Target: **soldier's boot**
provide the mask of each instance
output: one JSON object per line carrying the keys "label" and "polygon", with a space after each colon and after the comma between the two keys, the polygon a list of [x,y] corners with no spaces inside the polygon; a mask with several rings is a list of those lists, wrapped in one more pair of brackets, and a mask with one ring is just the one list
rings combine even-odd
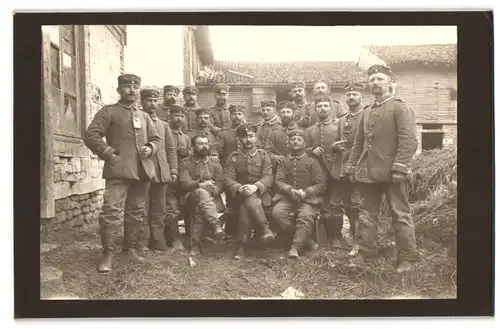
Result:
{"label": "soldier's boot", "polygon": [[316,243],[313,239],[309,238],[306,244],[307,245],[305,245],[308,250],[313,251],[317,250],[319,247],[318,243]]}
{"label": "soldier's boot", "polygon": [[298,227],[294,235],[292,245],[288,253],[288,257],[291,258],[298,258],[298,253],[304,245],[308,242],[309,238],[309,233],[304,228],[300,227]]}
{"label": "soldier's boot", "polygon": [[238,243],[236,247],[236,249],[233,256],[233,259],[238,260],[239,260],[244,257],[244,254],[245,244],[241,243]]}
{"label": "soldier's boot", "polygon": [[225,235],[225,234],[220,224],[215,224],[214,227],[214,235],[217,241],[219,241],[223,239]]}
{"label": "soldier's boot", "polygon": [[326,234],[327,235],[328,245],[331,247],[338,247],[340,241],[342,237],[341,233],[343,221],[342,217],[337,215],[337,216],[329,212],[325,212],[322,216]]}
{"label": "soldier's boot", "polygon": [[112,261],[114,254],[114,235],[112,231],[112,227],[105,227],[101,226],[101,242],[104,250],[102,256],[97,265],[97,271],[100,273],[108,273],[112,271]]}
{"label": "soldier's boot", "polygon": [[133,220],[124,224],[129,226],[127,231],[128,235],[123,238],[127,240],[127,244],[134,247],[128,249],[126,252],[130,259],[134,262],[142,262],[145,260],[138,253],[138,248],[144,248],[139,242],[140,238],[140,231],[141,223],[140,221]]}
{"label": "soldier's boot", "polygon": [[200,210],[204,217],[207,222],[211,224],[213,231],[216,240],[222,240],[225,234],[222,228],[220,220],[218,219],[216,207],[212,200],[201,200],[198,204]]}
{"label": "soldier's boot", "polygon": [[109,252],[103,252],[103,254],[98,264],[98,269],[97,269],[99,273],[108,273],[112,271],[112,265],[113,253]]}
{"label": "soldier's boot", "polygon": [[179,239],[175,239],[172,246],[174,251],[181,251],[185,249],[182,243]]}
{"label": "soldier's boot", "polygon": [[403,260],[401,261],[400,261],[396,269],[397,273],[401,273],[410,271],[412,266],[412,265],[409,261]]}
{"label": "soldier's boot", "polygon": [[350,230],[352,238],[353,237],[355,237],[356,233],[356,229],[358,221],[358,215],[351,214],[348,218],[349,218],[350,226]]}

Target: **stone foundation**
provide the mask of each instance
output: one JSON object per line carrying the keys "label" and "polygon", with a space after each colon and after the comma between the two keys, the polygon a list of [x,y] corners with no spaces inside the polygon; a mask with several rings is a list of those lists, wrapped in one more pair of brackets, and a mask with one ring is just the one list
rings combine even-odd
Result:
{"label": "stone foundation", "polygon": [[104,190],[99,190],[91,193],[80,195],[74,195],[61,199],[55,201],[56,215],[51,224],[59,225],[63,225],[67,228],[81,228],[89,225],[98,220],[102,206]]}

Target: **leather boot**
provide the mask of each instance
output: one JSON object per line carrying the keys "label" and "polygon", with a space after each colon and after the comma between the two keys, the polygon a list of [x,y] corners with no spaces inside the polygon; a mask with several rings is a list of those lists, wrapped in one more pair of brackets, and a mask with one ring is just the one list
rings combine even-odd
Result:
{"label": "leather boot", "polygon": [[244,245],[243,243],[239,243],[237,246],[232,259],[239,260],[244,257]]}
{"label": "leather boot", "polygon": [[331,212],[327,212],[322,215],[322,217],[327,237],[328,240],[339,239],[342,237],[341,233],[343,222],[343,217],[341,216],[336,216],[330,213]]}
{"label": "leather boot", "polygon": [[308,242],[309,238],[309,233],[303,228],[299,227],[296,231],[293,240],[292,245],[292,249],[294,249],[298,251]]}
{"label": "leather boot", "polygon": [[174,251],[180,251],[184,250],[184,247],[182,243],[179,239],[175,239],[173,242],[172,246]]}
{"label": "leather boot", "polygon": [[132,248],[128,250],[127,254],[133,262],[137,262],[140,263],[144,261],[144,258],[139,255],[137,250],[133,248]]}
{"label": "leather boot", "polygon": [[220,224],[215,224],[214,227],[214,235],[217,241],[219,241],[223,239],[225,234]]}
{"label": "leather boot", "polygon": [[104,252],[99,262],[97,271],[100,273],[108,273],[112,271],[112,265],[113,253],[109,252]]}
{"label": "leather boot", "polygon": [[299,254],[297,249],[293,247],[291,247],[288,252],[287,256],[289,256],[287,257],[293,259],[297,259],[299,258]]}
{"label": "leather boot", "polygon": [[313,239],[309,238],[306,244],[307,249],[311,251],[314,251],[318,249],[319,247],[319,246]]}

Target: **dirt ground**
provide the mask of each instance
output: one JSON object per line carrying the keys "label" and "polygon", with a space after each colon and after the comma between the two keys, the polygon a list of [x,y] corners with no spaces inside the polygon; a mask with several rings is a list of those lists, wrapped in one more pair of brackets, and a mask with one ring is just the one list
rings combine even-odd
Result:
{"label": "dirt ground", "polygon": [[60,296],[87,299],[230,299],[279,297],[289,287],[299,290],[304,298],[317,299],[371,299],[394,298],[456,298],[456,260],[448,257],[446,247],[432,242],[419,243],[420,262],[415,264],[412,273],[396,274],[394,267],[394,253],[390,250],[364,264],[356,264],[348,255],[349,249],[326,249],[324,245],[314,252],[307,253],[298,261],[288,260],[285,256],[286,250],[278,247],[264,249],[254,245],[242,260],[232,260],[234,242],[213,243],[207,244],[205,257],[194,257],[195,267],[190,267],[187,252],[168,251],[164,253],[148,252],[145,256],[147,260],[144,264],[133,264],[120,252],[115,259],[113,272],[109,274],[96,273],[96,262],[101,253],[100,240],[95,231],[83,233],[61,230],[41,233],[42,243],[58,244],[57,248],[42,254],[40,258],[41,266],[53,266],[63,271],[63,284],[42,287],[41,299]]}

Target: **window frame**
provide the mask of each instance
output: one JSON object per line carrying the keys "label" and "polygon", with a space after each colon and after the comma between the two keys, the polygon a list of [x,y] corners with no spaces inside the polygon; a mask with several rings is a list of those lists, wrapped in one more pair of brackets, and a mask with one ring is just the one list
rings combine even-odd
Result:
{"label": "window frame", "polygon": [[[65,25],[54,25],[50,28],[58,27],[59,44],[54,43],[52,39],[49,40],[50,54],[50,59],[52,63],[52,49],[58,49],[58,61],[59,67],[57,68],[59,76],[59,88],[52,83],[50,84],[51,88],[49,92],[53,95],[53,89],[59,91],[59,97],[57,100],[52,97],[52,102],[58,102],[58,106],[61,113],[57,113],[62,118],[64,115],[65,106],[64,101],[65,93],[71,97],[75,98],[76,108],[76,113],[75,117],[77,121],[75,132],[71,132],[64,129],[63,125],[59,124],[53,124],[53,134],[59,138],[80,140],[83,136],[86,121],[85,118],[84,96],[85,91],[82,85],[82,74],[84,74],[84,67],[82,67],[84,60],[84,49],[82,44],[83,40],[83,26],[79,25],[71,25],[73,28],[73,40],[74,54],[72,55],[65,52],[63,44],[65,40],[64,35],[64,31]],[[70,91],[65,88],[64,83],[63,62],[64,54],[74,59],[75,67],[75,92]]]}

